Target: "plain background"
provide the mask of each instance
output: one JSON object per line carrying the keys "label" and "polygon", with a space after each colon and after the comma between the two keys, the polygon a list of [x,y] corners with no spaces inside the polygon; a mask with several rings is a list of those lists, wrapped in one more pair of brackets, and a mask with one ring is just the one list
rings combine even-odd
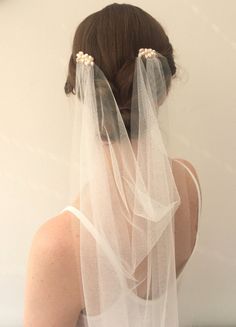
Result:
{"label": "plain background", "polygon": [[[22,326],[22,314],[25,266],[32,237],[40,224],[60,211],[66,204],[71,118],[68,99],[63,90],[67,72],[67,68],[75,29],[83,18],[113,2],[102,1],[54,0],[0,0],[0,200],[0,327],[15,327]],[[236,326],[236,260],[235,256],[236,240],[235,204],[236,186],[236,94],[235,90],[236,56],[236,23],[235,18],[236,0],[143,0],[130,3],[142,8],[153,15],[164,27],[173,45],[179,70],[179,77],[173,84],[169,100],[171,129],[173,138],[173,153],[176,157],[188,159],[197,170],[201,184],[203,196],[203,210],[199,225],[199,231],[196,249],[185,270],[179,293],[179,307],[181,327],[198,326]]]}

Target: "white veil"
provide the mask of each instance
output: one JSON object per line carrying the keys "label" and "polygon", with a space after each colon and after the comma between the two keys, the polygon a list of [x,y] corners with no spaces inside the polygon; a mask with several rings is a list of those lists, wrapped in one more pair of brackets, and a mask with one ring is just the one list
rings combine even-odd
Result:
{"label": "white veil", "polygon": [[171,162],[164,144],[158,121],[158,112],[160,107],[164,107],[167,94],[166,80],[171,80],[171,72],[166,58],[153,49],[140,49],[135,61],[132,98],[130,111],[131,119],[130,130],[127,130],[109,83],[105,76],[92,57],[80,51],[77,55],[76,76],[76,91],[73,124],[73,131],[70,169],[70,205],[78,209],[78,220],[72,220],[72,226],[80,287],[88,326],[114,327],[161,326],[176,327],[178,323],[173,218],[180,203],[180,199],[172,173]]}

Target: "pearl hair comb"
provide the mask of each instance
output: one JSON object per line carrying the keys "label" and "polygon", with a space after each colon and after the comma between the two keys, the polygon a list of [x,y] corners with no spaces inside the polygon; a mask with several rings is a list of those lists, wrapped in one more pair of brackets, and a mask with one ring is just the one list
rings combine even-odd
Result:
{"label": "pearl hair comb", "polygon": [[157,51],[150,48],[142,48],[138,50],[140,51],[139,52],[138,56],[140,57],[144,55],[146,59],[147,58],[150,58],[155,57],[158,53]]}
{"label": "pearl hair comb", "polygon": [[[94,64],[94,57],[83,52],[84,51],[79,51],[76,55],[76,62],[80,62],[85,64],[87,66],[93,66]],[[150,48],[141,48],[140,47],[138,56],[140,57],[145,56],[145,58],[150,58],[154,57],[159,54],[158,53],[157,51]]]}
{"label": "pearl hair comb", "polygon": [[81,51],[79,51],[76,55],[76,62],[81,62],[85,64],[86,66],[88,65],[93,66],[94,64],[94,59],[90,54],[89,56],[86,52],[85,54]]}

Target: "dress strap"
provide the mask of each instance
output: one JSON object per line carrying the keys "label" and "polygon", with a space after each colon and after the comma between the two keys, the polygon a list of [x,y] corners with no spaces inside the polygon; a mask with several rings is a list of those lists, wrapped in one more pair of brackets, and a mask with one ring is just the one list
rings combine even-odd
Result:
{"label": "dress strap", "polygon": [[199,217],[202,211],[202,197],[200,187],[198,182],[196,178],[189,168],[181,161],[180,161],[177,159],[173,159],[173,161],[177,161],[178,162],[183,166],[184,166],[189,173],[193,180],[195,184],[197,191],[198,197],[199,209],[199,213],[198,217]]}

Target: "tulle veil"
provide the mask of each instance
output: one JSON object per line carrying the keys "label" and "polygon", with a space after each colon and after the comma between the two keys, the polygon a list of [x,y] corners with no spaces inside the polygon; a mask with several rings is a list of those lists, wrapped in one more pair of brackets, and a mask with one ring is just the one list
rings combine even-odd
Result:
{"label": "tulle veil", "polygon": [[77,57],[76,72],[76,94],[74,101],[73,122],[70,164],[70,185],[69,204],[78,210],[79,220],[72,220],[71,227],[74,238],[74,246],[80,285],[88,327],[96,326],[107,327],[136,327],[140,326],[157,327],[178,327],[178,320],[173,217],[180,203],[180,199],[173,175],[171,163],[165,143],[158,117],[160,110],[166,111],[167,81],[171,79],[171,72],[166,58],[154,49],[140,49],[135,59],[135,65],[130,112],[130,130],[126,129],[118,106],[108,80],[91,55],[79,52]]}

